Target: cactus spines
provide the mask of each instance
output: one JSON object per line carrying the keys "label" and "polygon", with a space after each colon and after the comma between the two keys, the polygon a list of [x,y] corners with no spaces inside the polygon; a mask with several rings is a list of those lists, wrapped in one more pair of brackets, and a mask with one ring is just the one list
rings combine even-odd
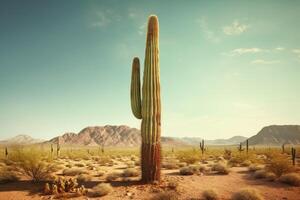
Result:
{"label": "cactus spines", "polygon": [[296,149],[293,147],[292,146],[291,152],[292,158],[292,162],[295,167],[296,159]]}
{"label": "cactus spines", "polygon": [[159,52],[159,25],[157,16],[150,16],[148,20],[148,24],[145,55],[142,94],[142,99],[140,96],[140,90],[141,86],[139,72],[140,74],[139,62],[138,58],[134,58],[132,66],[131,91],[131,105],[134,116],[139,119],[142,119],[141,126],[142,146],[141,151],[142,157],[141,161],[142,175],[142,181],[147,183],[149,182],[160,181],[160,164],[161,150],[160,144],[161,122],[161,101],[160,97]]}
{"label": "cactus spines", "polygon": [[202,153],[203,156],[205,149],[205,147],[204,140],[202,138],[202,141],[200,143],[200,149]]}

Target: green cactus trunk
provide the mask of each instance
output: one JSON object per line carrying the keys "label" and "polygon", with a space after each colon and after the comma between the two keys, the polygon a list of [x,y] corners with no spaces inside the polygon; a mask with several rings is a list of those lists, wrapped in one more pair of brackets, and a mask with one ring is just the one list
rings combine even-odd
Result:
{"label": "green cactus trunk", "polygon": [[139,119],[142,119],[141,126],[141,132],[142,142],[141,153],[142,157],[141,161],[142,175],[142,181],[147,183],[160,180],[160,166],[161,148],[160,144],[161,122],[161,106],[160,91],[159,58],[159,31],[158,18],[155,16],[150,16],[148,22],[148,26],[145,57],[142,93],[142,100],[140,96],[140,70],[138,58],[134,58],[132,68],[131,91],[131,105],[134,116]]}

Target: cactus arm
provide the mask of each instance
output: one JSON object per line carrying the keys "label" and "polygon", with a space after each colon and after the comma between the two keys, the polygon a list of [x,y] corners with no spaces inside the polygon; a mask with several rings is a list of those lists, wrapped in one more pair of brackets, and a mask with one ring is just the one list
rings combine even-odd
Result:
{"label": "cactus arm", "polygon": [[141,119],[142,118],[141,111],[141,103],[140,84],[140,65],[139,58],[135,57],[133,60],[132,67],[131,86],[131,108],[134,115],[137,119]]}

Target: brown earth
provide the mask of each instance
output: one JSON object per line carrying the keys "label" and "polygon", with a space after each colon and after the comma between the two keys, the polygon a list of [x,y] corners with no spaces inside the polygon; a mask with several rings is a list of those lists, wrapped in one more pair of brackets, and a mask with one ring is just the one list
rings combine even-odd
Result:
{"label": "brown earth", "polygon": [[[250,187],[257,189],[266,200],[300,200],[300,188],[286,185],[278,182],[269,182],[265,180],[260,180],[254,179],[250,173],[248,172],[246,167],[233,167],[228,175],[219,175],[213,174],[205,175],[201,174],[199,175],[185,176],[179,175],[178,170],[163,170],[162,183],[155,185],[143,185],[137,180],[140,178],[132,178],[128,181],[120,180],[111,182],[114,191],[106,196],[95,198],[89,196],[73,197],[68,198],[77,200],[84,199],[97,199],[112,200],[135,199],[141,199],[143,200],[150,199],[159,192],[168,191],[167,184],[169,182],[178,182],[177,193],[180,199],[192,200],[201,199],[201,195],[204,190],[211,189],[216,190],[221,200],[229,200],[233,193],[242,188]],[[55,199],[66,199],[61,197],[45,196],[40,193],[43,186],[42,184],[34,184],[27,180],[24,179],[18,182],[0,185],[0,199],[4,200]],[[105,167],[107,173],[114,171],[122,171],[126,166],[124,163],[116,161],[116,165],[112,167]],[[87,188],[91,188],[97,184],[105,181],[104,177],[94,177],[91,181],[84,183]],[[90,175],[94,175],[94,171],[90,171]]]}

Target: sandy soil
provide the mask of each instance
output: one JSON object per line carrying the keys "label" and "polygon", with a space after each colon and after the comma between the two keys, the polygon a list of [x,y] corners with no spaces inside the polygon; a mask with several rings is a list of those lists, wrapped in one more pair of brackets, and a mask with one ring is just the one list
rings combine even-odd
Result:
{"label": "sandy soil", "polygon": [[[74,198],[72,197],[68,199],[102,199],[106,200],[141,199],[150,199],[159,192],[164,191],[168,191],[167,184],[168,182],[173,181],[178,182],[177,192],[181,200],[182,199],[187,199],[192,200],[201,199],[202,192],[207,189],[215,189],[218,193],[220,199],[229,199],[234,192],[241,188],[250,187],[255,188],[264,196],[266,200],[300,200],[300,187],[294,187],[282,184],[278,182],[269,182],[265,180],[260,180],[254,179],[245,167],[233,167],[229,175],[218,175],[214,174],[208,175],[204,175],[182,176],[178,174],[178,170],[163,170],[162,183],[155,185],[143,185],[139,183],[138,178],[133,178],[129,181],[120,180],[111,183],[115,191],[108,195],[100,198],[94,198],[89,196],[85,196]],[[27,180],[22,180],[16,183],[11,183],[0,185],[0,199],[4,200],[55,199],[53,196],[43,196],[40,192],[43,185],[34,184]],[[104,182],[104,178],[95,178],[84,184],[87,188],[91,188],[101,182]],[[108,171],[122,170],[125,166],[119,163],[113,167],[107,167]],[[59,199],[64,199],[60,197]]]}

